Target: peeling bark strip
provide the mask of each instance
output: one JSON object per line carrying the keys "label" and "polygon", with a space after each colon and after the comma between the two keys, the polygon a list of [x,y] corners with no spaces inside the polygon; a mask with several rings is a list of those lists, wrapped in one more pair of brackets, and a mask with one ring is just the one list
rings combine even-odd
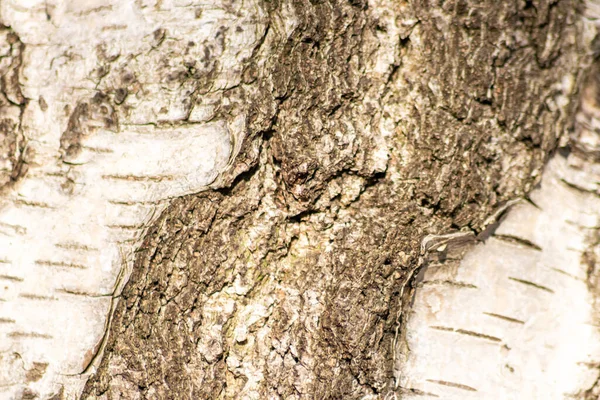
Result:
{"label": "peeling bark strip", "polygon": [[[194,107],[186,119],[245,116],[245,136],[234,144],[240,150],[230,170],[218,180],[220,189],[175,199],[148,229],[112,320],[111,331],[98,370],[87,382],[82,398],[214,399],[223,398],[341,399],[380,398],[403,391],[394,385],[394,348],[402,315],[404,287],[424,260],[443,262],[454,258],[451,244],[420,256],[421,240],[427,235],[439,235],[464,229],[479,233],[487,219],[511,199],[524,195],[537,181],[543,163],[569,125],[576,104],[572,100],[579,80],[578,69],[585,46],[581,39],[577,1],[444,1],[324,1],[262,2],[244,3],[243,15],[250,15],[259,38],[245,59],[234,65],[242,80],[234,86],[223,85],[217,73],[232,67],[227,58],[203,42],[205,57],[169,75],[176,86],[190,84],[198,89],[182,97]],[[212,37],[213,46],[225,48],[247,27],[227,25]],[[168,60],[168,48],[159,44],[174,37],[170,27],[156,31],[155,60]],[[228,14],[236,5],[188,8],[180,15],[204,16],[217,10]],[[430,376],[428,380],[467,393],[476,386]],[[101,75],[119,68],[120,59],[106,58]],[[164,2],[152,6],[167,13],[182,12]],[[497,337],[486,334],[485,346],[501,347]],[[204,65],[204,75],[193,72]]]}

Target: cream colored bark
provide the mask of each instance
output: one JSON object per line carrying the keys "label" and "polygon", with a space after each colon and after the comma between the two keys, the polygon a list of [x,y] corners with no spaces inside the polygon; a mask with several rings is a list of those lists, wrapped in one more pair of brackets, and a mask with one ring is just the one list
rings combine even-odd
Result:
{"label": "cream colored bark", "polygon": [[[76,398],[102,346],[114,303],[125,281],[142,231],[171,198],[204,190],[216,180],[234,155],[234,144],[243,131],[243,115],[228,121],[214,116],[216,107],[210,93],[192,107],[191,100],[199,95],[193,85],[164,79],[159,70],[175,63],[193,70],[211,69],[216,77],[211,84],[221,89],[239,84],[241,72],[235,68],[241,58],[248,56],[261,28],[250,21],[252,5],[246,2],[246,17],[232,17],[215,3],[213,11],[205,7],[202,14],[184,2],[164,2],[160,7],[131,1],[78,0],[64,1],[7,1],[0,3],[1,22],[10,28],[3,31],[2,43],[4,56],[20,58],[18,88],[24,100],[20,106],[22,145],[29,168],[25,177],[3,193],[0,217],[0,399],[21,397],[24,388],[48,397],[65,384],[67,398]],[[214,43],[212,39],[220,30],[234,24],[249,29],[240,36],[228,36],[228,42]],[[18,38],[24,49],[17,56],[11,42]],[[115,113],[114,103],[126,105],[127,113]],[[169,53],[154,51],[157,46],[169,47]],[[13,166],[7,159],[4,172],[10,174]],[[109,69],[104,65],[107,59],[114,61]]]}

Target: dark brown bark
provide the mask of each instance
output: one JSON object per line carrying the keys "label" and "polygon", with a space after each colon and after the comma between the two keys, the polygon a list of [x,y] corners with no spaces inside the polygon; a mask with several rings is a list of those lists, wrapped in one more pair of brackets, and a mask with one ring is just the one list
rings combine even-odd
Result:
{"label": "dark brown bark", "polygon": [[8,47],[7,53],[3,58],[0,68],[0,86],[1,90],[0,99],[0,112],[3,116],[0,120],[0,160],[2,164],[0,168],[0,192],[5,190],[23,177],[27,172],[27,161],[31,156],[26,148],[26,142],[22,132],[21,119],[26,100],[23,96],[19,84],[19,73],[22,62],[22,54],[24,46],[17,35],[8,27],[0,26],[0,34],[3,44]]}
{"label": "dark brown bark", "polygon": [[[535,184],[544,162],[570,127],[583,46],[578,21],[579,1],[407,1],[382,3],[377,7],[362,1],[308,1],[264,2],[268,25],[264,40],[244,66],[245,83],[223,93],[230,106],[221,110],[229,116],[247,112],[248,131],[240,153],[220,189],[176,199],[149,229],[115,313],[109,339],[99,371],[89,379],[82,398],[214,399],[219,398],[352,399],[370,395],[382,396],[402,389],[393,387],[394,346],[402,316],[403,290],[422,261],[421,240],[427,235],[460,231],[480,233],[487,218],[513,197],[523,196]],[[395,43],[384,72],[375,72],[376,54],[390,37]],[[281,26],[295,19],[298,24],[290,36],[284,35]]]}

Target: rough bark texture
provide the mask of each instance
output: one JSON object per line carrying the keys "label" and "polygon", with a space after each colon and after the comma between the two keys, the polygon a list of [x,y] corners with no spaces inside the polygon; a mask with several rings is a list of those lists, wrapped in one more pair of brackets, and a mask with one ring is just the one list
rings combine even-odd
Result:
{"label": "rough bark texture", "polygon": [[[524,196],[537,180],[544,161],[570,126],[583,51],[577,1],[325,1],[287,1],[257,2],[254,16],[263,28],[263,38],[241,66],[242,80],[237,86],[218,91],[219,112],[227,118],[246,114],[246,128],[237,158],[219,183],[222,188],[174,200],[148,230],[115,312],[109,338],[98,371],[89,379],[82,398],[131,399],[303,398],[346,399],[392,395],[397,389],[393,378],[395,344],[402,319],[404,289],[423,260],[425,236],[484,229],[487,219],[511,199]],[[211,87],[211,74],[185,77],[202,89]],[[234,32],[225,30],[213,40],[224,43]],[[166,57],[169,51],[158,43],[155,49]],[[126,112],[115,103],[116,113]],[[223,9],[240,7],[233,2]],[[159,73],[173,74],[168,67]]]}
{"label": "rough bark texture", "polygon": [[10,28],[3,26],[0,29],[2,60],[0,64],[0,86],[1,90],[0,99],[0,144],[0,191],[4,191],[20,179],[27,172],[27,156],[24,137],[21,128],[21,120],[26,99],[22,95],[18,80],[22,59],[23,44],[18,37]]}

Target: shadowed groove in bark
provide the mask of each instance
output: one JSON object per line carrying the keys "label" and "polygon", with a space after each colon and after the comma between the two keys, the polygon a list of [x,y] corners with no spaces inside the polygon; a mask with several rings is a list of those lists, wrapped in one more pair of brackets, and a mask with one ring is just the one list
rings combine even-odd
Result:
{"label": "shadowed groove in bark", "polygon": [[[590,233],[589,236],[588,246],[582,254],[582,260],[587,266],[587,276],[586,283],[591,293],[595,294],[597,300],[600,289],[600,273],[599,269],[600,263],[600,228],[593,228]],[[598,377],[592,386],[584,392],[582,398],[586,400],[592,400],[597,399],[600,395],[600,365],[594,365],[589,367],[596,370]],[[598,313],[598,304],[596,300],[596,313]]]}
{"label": "shadowed groove in bark", "polygon": [[4,192],[26,175],[28,168],[27,161],[34,149],[28,149],[26,139],[23,135],[21,121],[27,101],[21,92],[19,78],[22,62],[22,56],[25,46],[11,28],[0,24],[0,40],[3,46],[8,46],[8,53],[2,56],[3,60],[0,72],[0,193]]}
{"label": "shadowed groove in bark", "polygon": [[[480,231],[487,219],[505,202],[530,190],[544,161],[568,125],[575,104],[556,100],[561,96],[571,96],[576,87],[580,45],[575,1],[541,2],[537,8],[526,8],[518,1],[501,2],[449,1],[441,4],[424,1],[352,3],[334,0],[321,2],[263,3],[269,17],[266,36],[245,68],[254,69],[256,78],[230,91],[232,97],[247,93],[248,131],[233,169],[223,180],[225,188],[175,199],[148,231],[114,315],[110,336],[98,371],[89,380],[81,398],[241,398],[359,398],[369,395],[382,396],[393,391],[393,345],[403,306],[401,294],[410,272],[421,265],[420,242],[428,234],[441,234],[462,229]],[[295,21],[295,29],[284,33],[285,22]]]}

